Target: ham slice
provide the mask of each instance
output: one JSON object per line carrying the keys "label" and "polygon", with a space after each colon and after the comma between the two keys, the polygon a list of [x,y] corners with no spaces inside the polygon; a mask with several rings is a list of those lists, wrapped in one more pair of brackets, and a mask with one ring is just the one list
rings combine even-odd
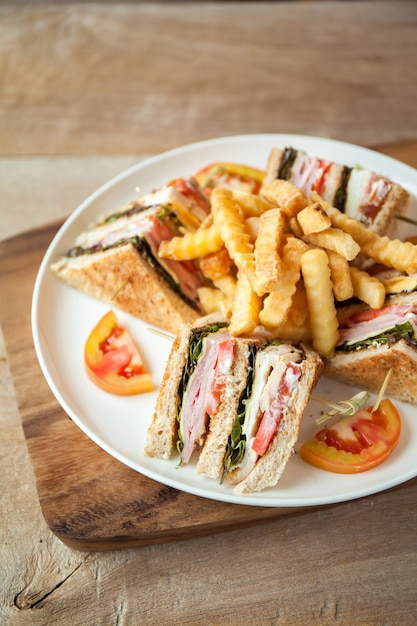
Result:
{"label": "ham slice", "polygon": [[222,399],[226,386],[227,378],[231,371],[233,359],[234,341],[226,332],[215,333],[205,338],[203,352],[190,380],[183,399],[180,426],[183,448],[181,454],[182,462],[187,463],[190,459],[194,448],[203,442],[210,417],[214,415]]}
{"label": "ham slice", "polygon": [[395,305],[376,310],[368,310],[355,316],[351,317],[346,328],[339,328],[339,346],[345,343],[350,344],[354,344],[376,336],[388,331],[407,320],[411,322],[414,328],[415,335],[417,335],[417,308],[412,304],[406,304],[404,305]]}
{"label": "ham slice", "polygon": [[291,174],[291,182],[304,192],[307,196],[311,190],[313,190],[320,194],[324,185],[325,177],[329,170],[331,165],[331,162],[307,154],[303,152],[299,151],[298,155],[294,163]]}
{"label": "ham slice", "polygon": [[179,261],[167,259],[160,259],[157,253],[161,242],[172,239],[174,235],[168,226],[155,215],[154,212],[145,212],[137,215],[137,219],[131,219],[123,223],[121,228],[107,233],[101,240],[96,242],[105,247],[112,246],[123,240],[127,240],[138,236],[146,239],[155,257],[158,261],[169,273],[178,284],[183,294],[193,301],[198,303],[198,296],[197,291],[202,285],[204,280],[196,265],[191,261]]}

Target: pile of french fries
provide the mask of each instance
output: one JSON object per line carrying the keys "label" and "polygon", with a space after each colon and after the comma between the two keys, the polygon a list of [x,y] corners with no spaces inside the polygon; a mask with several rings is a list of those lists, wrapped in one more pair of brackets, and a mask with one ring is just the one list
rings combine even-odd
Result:
{"label": "pile of french fries", "polygon": [[283,180],[275,180],[262,188],[259,196],[243,191],[216,187],[211,194],[212,212],[197,230],[161,243],[159,250],[160,257],[180,260],[199,259],[201,269],[213,286],[200,288],[199,296],[206,313],[220,311],[230,319],[230,333],[235,336],[250,334],[260,324],[274,336],[282,339],[310,343],[318,353],[327,358],[333,355],[339,336],[336,303],[355,297],[375,309],[383,306],[388,286],[365,270],[370,262],[379,263],[407,274],[417,273],[417,245],[378,235],[360,222],[339,211],[313,192],[308,197],[291,183]]}

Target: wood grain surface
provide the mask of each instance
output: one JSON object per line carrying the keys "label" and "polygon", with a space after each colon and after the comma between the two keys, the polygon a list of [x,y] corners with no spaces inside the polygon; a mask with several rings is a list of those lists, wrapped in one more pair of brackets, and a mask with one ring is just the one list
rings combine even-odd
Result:
{"label": "wood grain surface", "polygon": [[277,509],[231,505],[189,495],[153,481],[124,466],[102,450],[77,428],[59,406],[49,390],[38,365],[32,342],[30,319],[30,302],[36,273],[47,246],[58,229],[56,224],[20,235],[0,244],[0,293],[8,293],[9,297],[0,301],[0,314],[23,427],[34,469],[42,511],[51,530],[66,544],[74,548],[86,550],[116,548],[190,538],[200,535],[234,529],[292,513],[296,509]]}
{"label": "wood grain surface", "polygon": [[[237,506],[196,497],[157,483],[122,465],[89,440],[69,419],[53,397],[42,375],[33,346],[30,321],[30,302],[37,270],[48,245],[59,228],[59,223],[21,234],[0,244],[0,293],[9,293],[9,298],[0,300],[0,314],[23,427],[35,473],[40,502],[45,519],[52,531],[68,546],[82,550],[109,549],[189,538],[205,534],[235,529],[304,510]],[[402,143],[383,147],[386,154],[395,155],[400,152],[411,161],[417,156],[417,142],[409,142],[406,149]]]}
{"label": "wood grain surface", "polygon": [[[0,2],[0,240],[17,236],[1,245],[0,410],[0,623],[9,626],[139,625],[227,625],[264,626],[318,624],[346,626],[406,626],[417,623],[416,581],[417,573],[417,487],[415,479],[394,490],[339,505],[280,516],[243,528],[235,510],[235,530],[136,547],[129,545],[129,520],[151,526],[150,511],[158,510],[157,497],[169,499],[167,493],[150,492],[143,508],[136,493],[122,514],[127,524],[118,539],[127,546],[120,550],[74,550],[52,533],[41,511],[34,471],[28,452],[40,456],[46,437],[54,444],[48,469],[41,476],[45,506],[68,523],[67,537],[75,531],[65,514],[77,498],[78,483],[85,485],[94,500],[106,503],[103,510],[84,500],[82,511],[93,522],[76,526],[107,545],[107,531],[95,532],[94,523],[114,534],[118,507],[106,497],[115,483],[125,489],[132,479],[130,472],[92,454],[84,470],[97,473],[99,480],[90,480],[57,438],[61,428],[70,443],[91,451],[91,444],[59,410],[35,362],[29,327],[30,285],[43,247],[55,228],[82,200],[112,176],[146,156],[199,139],[252,132],[288,132],[334,138],[380,149],[416,166],[417,118],[416,114],[417,3],[413,1],[247,2],[26,2]],[[165,517],[155,515],[154,540],[171,539]],[[187,497],[175,528],[193,526]],[[230,528],[229,511],[216,522]],[[213,510],[202,508],[206,521],[213,522]],[[169,518],[179,501],[169,503]],[[67,498],[57,496],[66,487]]]}
{"label": "wood grain surface", "polygon": [[3,48],[0,70],[1,91],[0,144],[3,154],[18,156],[61,155],[83,155],[101,155],[154,153],[195,141],[227,135],[266,132],[296,133],[336,138],[362,145],[374,145],[413,138],[417,135],[414,94],[417,14],[415,3],[399,2],[313,2],[309,3],[253,2],[238,4],[231,2],[184,3],[134,3],[49,5],[20,8],[0,7],[0,38]]}

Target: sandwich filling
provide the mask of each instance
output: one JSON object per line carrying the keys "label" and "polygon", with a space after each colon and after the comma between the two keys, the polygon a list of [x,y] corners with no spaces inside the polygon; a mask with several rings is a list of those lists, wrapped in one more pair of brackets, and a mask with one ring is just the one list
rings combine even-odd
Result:
{"label": "sandwich filling", "polygon": [[[312,156],[302,151],[291,148],[285,148],[278,174],[278,178],[290,181],[304,192],[307,196],[312,191],[318,193],[340,210],[355,218],[359,217],[366,222],[373,222],[383,206],[393,185],[392,182],[368,170],[339,165],[331,161]],[[334,188],[332,194],[327,193]],[[333,178],[333,183],[327,186]]]}
{"label": "sandwich filling", "polygon": [[355,217],[359,212],[365,221],[372,221],[375,219],[387,198],[388,194],[392,187],[392,183],[370,171],[355,168],[351,171],[347,188],[346,200],[344,210],[349,216]]}
{"label": "sandwich filling", "polygon": [[349,352],[369,347],[377,347],[382,345],[391,344],[403,339],[412,345],[417,346],[417,306],[411,303],[387,306],[380,309],[369,309],[352,315],[344,326],[339,329],[340,337],[336,349],[340,351]]}
{"label": "sandwich filling", "polygon": [[182,299],[199,312],[203,312],[198,297],[198,289],[205,284],[205,280],[197,264],[192,261],[179,261],[168,259],[163,259],[158,256],[158,250],[162,241],[169,240],[178,235],[183,234],[184,230],[183,224],[170,205],[161,205],[146,207],[138,205],[130,206],[129,215],[123,213],[113,220],[108,220],[98,227],[88,233],[88,238],[82,241],[68,252],[67,256],[71,258],[101,252],[130,243],[143,255],[155,270]]}
{"label": "sandwich filling", "polygon": [[238,482],[247,476],[255,465],[259,457],[265,454],[278,432],[281,424],[292,403],[293,398],[302,374],[301,364],[303,359],[302,351],[290,345],[269,344],[265,347],[253,345],[249,350],[249,358],[248,379],[240,400],[237,416],[228,443],[225,460],[225,473],[232,472]]}
{"label": "sandwich filling", "polygon": [[307,195],[310,191],[314,191],[320,194],[322,193],[326,177],[331,167],[332,163],[326,160],[320,159],[318,157],[310,156],[303,152],[299,152],[292,169],[291,176],[291,181]]}
{"label": "sandwich filling", "polygon": [[196,447],[203,445],[205,438],[210,418],[215,414],[222,401],[226,391],[226,383],[232,369],[235,341],[224,327],[218,324],[192,331],[189,342],[189,351],[177,397],[178,441],[177,447],[183,463],[187,463]]}

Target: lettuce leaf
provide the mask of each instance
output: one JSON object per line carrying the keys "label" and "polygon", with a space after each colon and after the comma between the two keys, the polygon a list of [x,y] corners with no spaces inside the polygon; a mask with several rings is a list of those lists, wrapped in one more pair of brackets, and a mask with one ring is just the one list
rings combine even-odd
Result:
{"label": "lettuce leaf", "polygon": [[349,352],[353,352],[363,348],[375,346],[375,344],[381,345],[386,344],[392,344],[401,339],[405,340],[412,345],[417,345],[414,328],[410,321],[407,320],[397,325],[396,325],[391,329],[375,336],[367,338],[362,341],[359,341],[353,344],[345,342],[336,348],[337,351]]}

